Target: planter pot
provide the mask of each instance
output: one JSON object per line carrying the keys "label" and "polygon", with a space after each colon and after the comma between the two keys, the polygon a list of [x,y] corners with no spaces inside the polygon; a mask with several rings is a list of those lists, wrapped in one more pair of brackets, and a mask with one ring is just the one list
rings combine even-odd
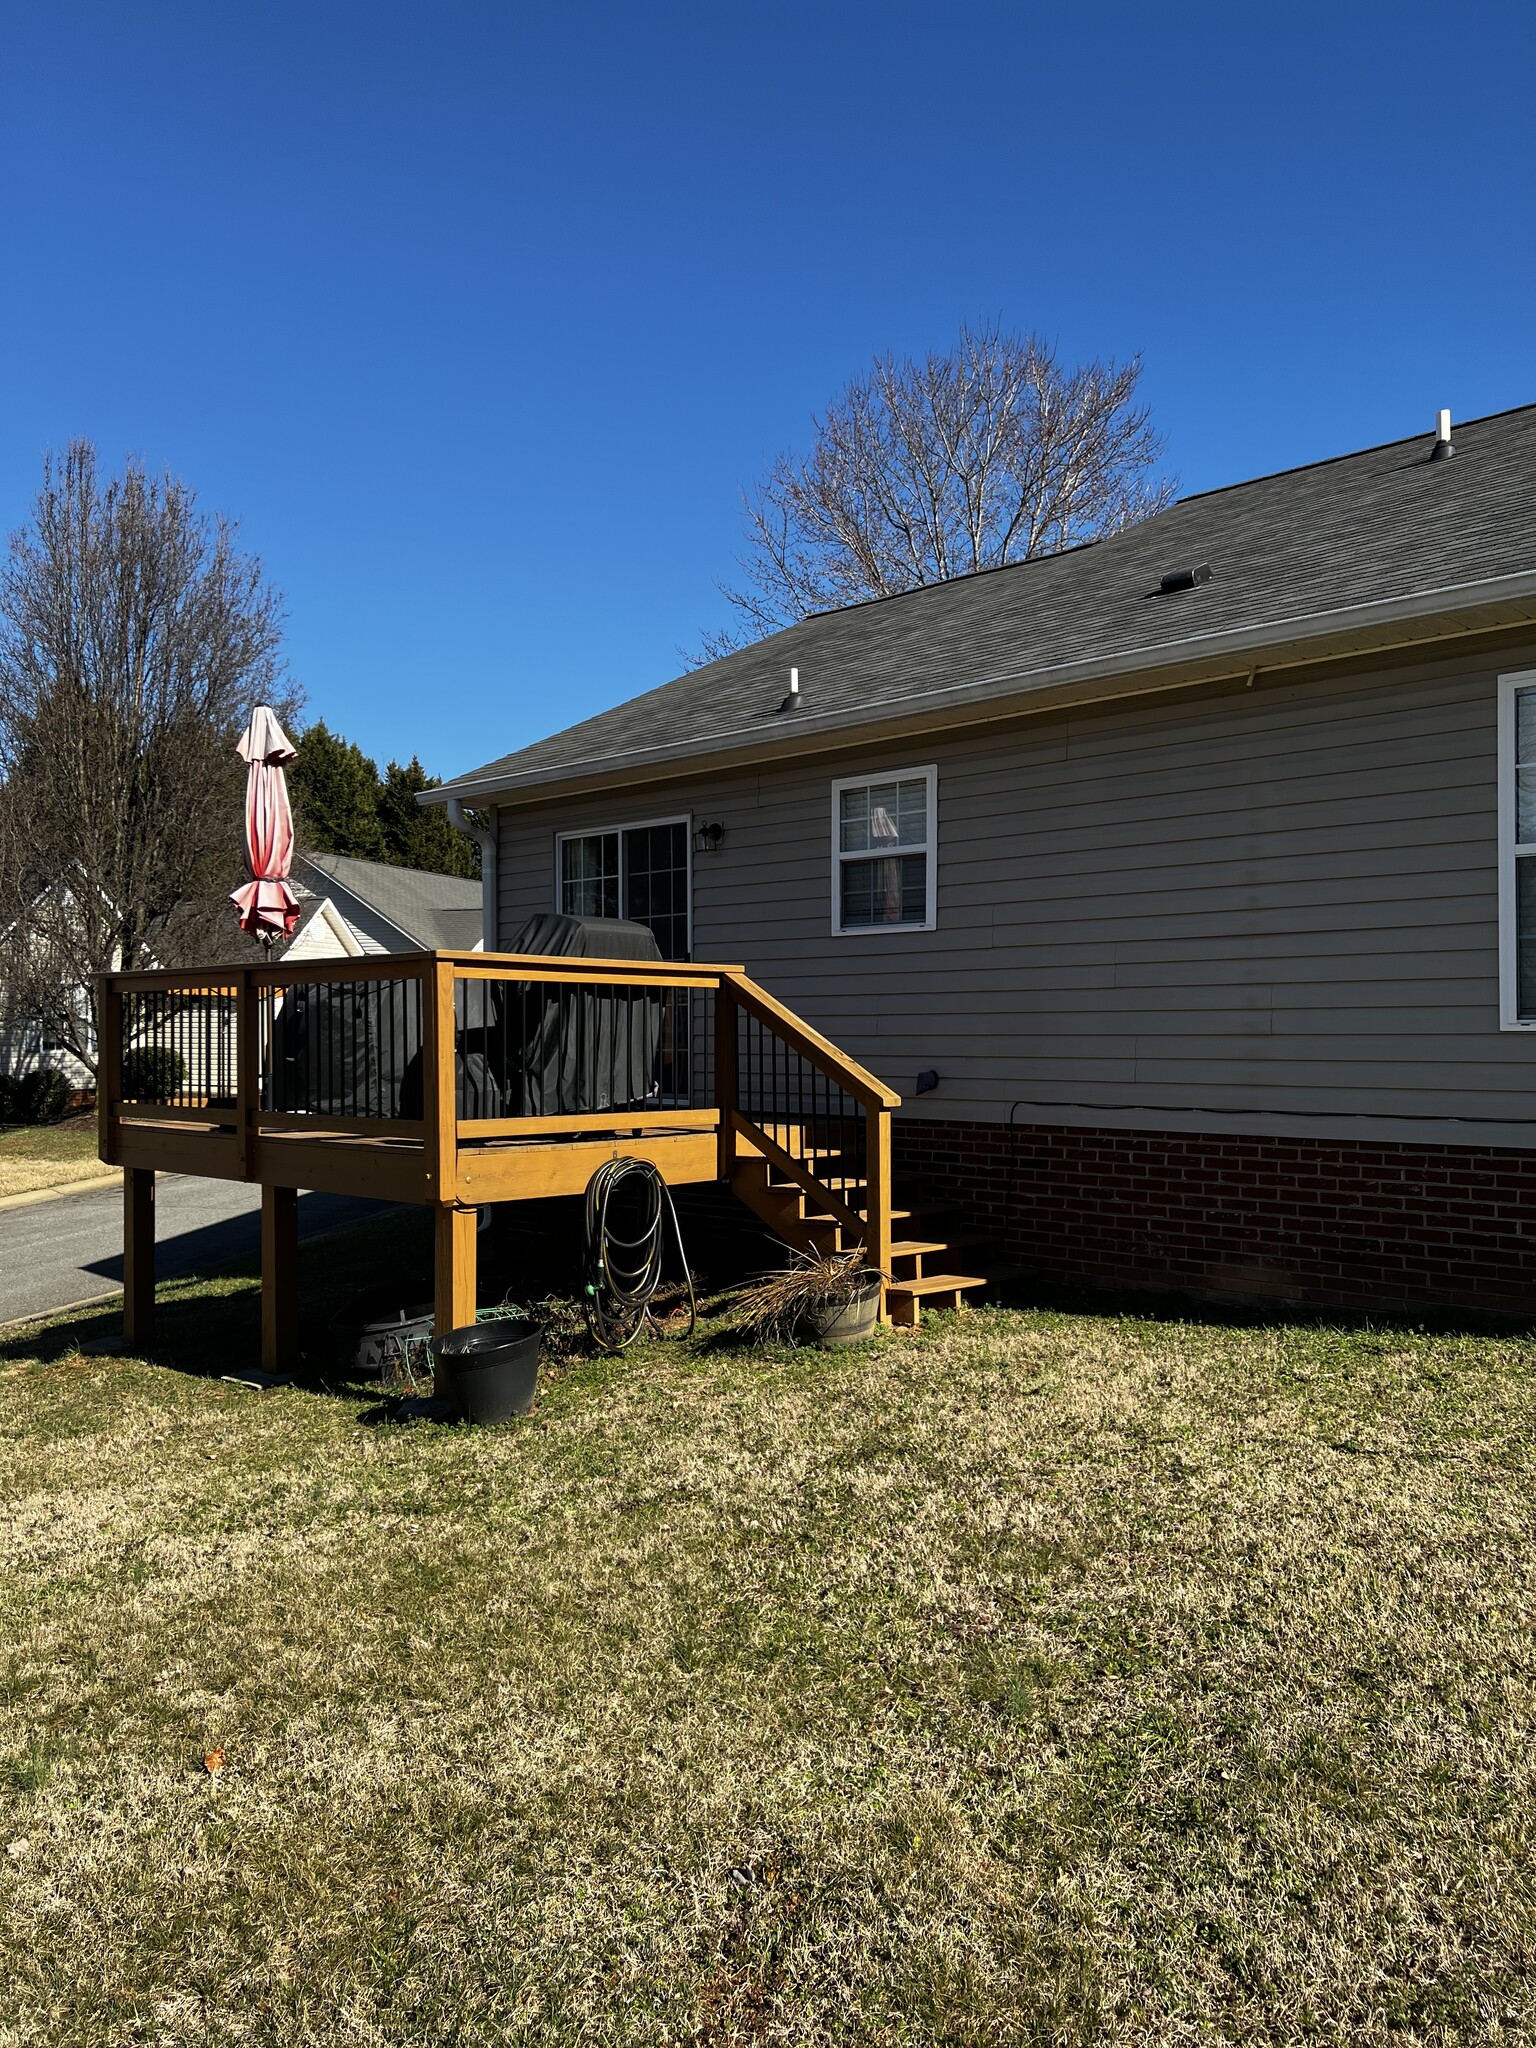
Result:
{"label": "planter pot", "polygon": [[880,1275],[870,1274],[860,1285],[858,1292],[846,1300],[809,1313],[806,1318],[806,1326],[820,1344],[830,1347],[866,1341],[878,1326],[881,1286]]}
{"label": "planter pot", "polygon": [[532,1410],[536,1393],[540,1332],[536,1326],[499,1320],[463,1327],[434,1342],[438,1395],[447,1400],[456,1414],[473,1424],[499,1423]]}

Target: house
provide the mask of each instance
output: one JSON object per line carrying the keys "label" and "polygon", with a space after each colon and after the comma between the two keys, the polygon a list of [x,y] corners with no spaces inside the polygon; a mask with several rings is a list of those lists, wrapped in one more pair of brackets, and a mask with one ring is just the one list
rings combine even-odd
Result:
{"label": "house", "polygon": [[427,950],[475,950],[482,938],[482,888],[478,881],[327,853],[295,856],[290,880],[303,910],[300,922],[282,956],[288,962]]}
{"label": "house", "polygon": [[904,1098],[893,1127],[896,1177],[941,1193],[1027,1272],[1051,1279],[1361,1308],[1469,1305],[1527,1315],[1536,1300],[1536,533],[1536,407],[1523,408],[1190,497],[1113,540],[821,615],[449,782],[421,799],[484,817],[487,927],[498,944],[534,910],[616,914],[649,923],[670,958],[739,963]]}
{"label": "house", "polygon": [[[273,957],[299,962],[434,950],[474,950],[481,944],[482,892],[478,881],[330,854],[314,853],[295,857],[291,879],[303,916],[288,945]],[[59,1067],[76,1089],[94,1086],[94,1072],[21,1000],[0,987],[0,1073],[22,1075],[42,1065]],[[94,1052],[89,996],[82,987],[67,998],[83,1043]],[[266,953],[236,932],[232,916],[228,919],[227,954],[230,960],[266,961]]]}

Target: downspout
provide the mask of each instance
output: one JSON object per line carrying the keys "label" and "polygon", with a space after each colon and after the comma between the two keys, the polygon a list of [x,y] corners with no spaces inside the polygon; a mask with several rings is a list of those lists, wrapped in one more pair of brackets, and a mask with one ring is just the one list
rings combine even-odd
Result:
{"label": "downspout", "polygon": [[482,934],[483,950],[490,954],[498,951],[499,925],[497,837],[496,831],[469,823],[460,798],[448,798],[445,808],[448,820],[454,828],[477,842],[481,850],[482,870]]}

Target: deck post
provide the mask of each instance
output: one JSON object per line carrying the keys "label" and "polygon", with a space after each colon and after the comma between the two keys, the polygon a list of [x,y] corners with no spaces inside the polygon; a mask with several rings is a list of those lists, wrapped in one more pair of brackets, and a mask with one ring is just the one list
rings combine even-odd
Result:
{"label": "deck post", "polygon": [[119,1152],[117,1118],[122,1086],[122,996],[113,977],[105,974],[97,978],[96,1011],[97,1043],[97,1101],[98,1155],[105,1164],[116,1164]]}
{"label": "deck post", "polygon": [[124,1341],[131,1350],[147,1346],[153,1342],[155,1314],[155,1191],[156,1175],[154,1169],[130,1166],[124,1171]]}
{"label": "deck post", "polygon": [[738,1027],[739,1011],[734,992],[723,975],[716,991],[714,1068],[715,1103],[719,1111],[719,1178],[729,1180],[734,1172],[737,1151],[734,1115],[737,1109],[738,1047]]}
{"label": "deck post", "polygon": [[457,1185],[457,1091],[455,981],[453,960],[430,954],[422,979],[423,1001],[423,1069],[425,1100],[427,1185],[432,1199],[442,1205],[454,1201]]}
{"label": "deck post", "polygon": [[892,1233],[891,1154],[891,1112],[884,1104],[868,1103],[866,1107],[867,1143],[866,1180],[866,1262],[890,1278]]}
{"label": "deck post", "polygon": [[434,1332],[439,1336],[474,1323],[477,1303],[477,1246],[478,1210],[438,1204],[436,1213]]}
{"label": "deck post", "polygon": [[236,985],[236,1147],[240,1178],[252,1179],[252,1119],[260,1104],[260,1053],[258,1031],[259,1013],[251,968],[241,967]]}
{"label": "deck post", "polygon": [[261,1205],[262,1307],[261,1367],[264,1372],[281,1373],[292,1369],[298,1360],[298,1193],[297,1189],[263,1184]]}

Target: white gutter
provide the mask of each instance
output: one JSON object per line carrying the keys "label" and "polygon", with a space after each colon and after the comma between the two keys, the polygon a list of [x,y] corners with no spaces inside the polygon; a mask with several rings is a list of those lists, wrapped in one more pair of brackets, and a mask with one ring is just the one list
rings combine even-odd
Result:
{"label": "white gutter", "polygon": [[484,952],[493,953],[498,950],[499,931],[498,926],[499,909],[497,832],[470,823],[459,797],[449,797],[445,804],[448,821],[454,828],[477,842],[481,850],[482,868],[482,942]]}
{"label": "white gutter", "polygon": [[[860,728],[880,713],[918,712],[972,693],[975,702],[1042,691],[1046,687],[1154,671],[1157,666],[1221,657],[1235,660],[1293,640],[1321,639],[1338,626],[1353,628],[1401,623],[1483,603],[1536,596],[1536,570],[1525,570],[1380,600],[1144,645],[1112,655],[1093,655],[946,684],[923,684],[828,713],[811,713],[803,706],[794,721],[796,739]],[[417,801],[452,806],[465,799],[552,786],[580,776],[623,769],[644,761],[653,767],[669,762],[705,761],[735,743],[756,739],[763,752],[777,747],[782,735],[762,716],[692,741],[669,741],[563,762],[552,768],[464,778],[445,789],[424,793]]]}

